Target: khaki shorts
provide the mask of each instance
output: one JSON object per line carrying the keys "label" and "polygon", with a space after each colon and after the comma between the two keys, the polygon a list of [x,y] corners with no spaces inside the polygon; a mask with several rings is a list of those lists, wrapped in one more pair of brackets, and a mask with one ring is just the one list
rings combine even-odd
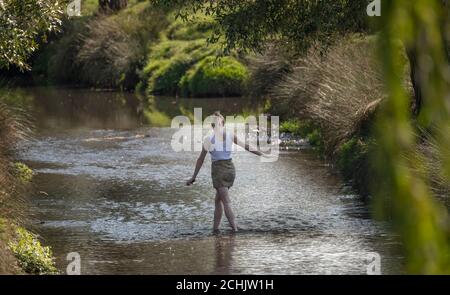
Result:
{"label": "khaki shorts", "polygon": [[223,160],[213,161],[211,171],[212,180],[214,188],[218,189],[222,187],[226,187],[228,188],[232,187],[234,182],[235,176],[235,168],[233,163],[231,159],[229,160]]}

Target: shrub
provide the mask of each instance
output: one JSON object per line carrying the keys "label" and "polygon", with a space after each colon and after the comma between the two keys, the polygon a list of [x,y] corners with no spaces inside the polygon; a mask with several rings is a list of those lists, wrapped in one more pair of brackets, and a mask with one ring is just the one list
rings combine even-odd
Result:
{"label": "shrub", "polygon": [[244,93],[246,83],[248,79],[248,72],[245,66],[232,57],[225,57],[218,59],[212,56],[210,56],[205,58],[197,64],[184,76],[180,82],[180,86],[183,93],[187,93],[192,96],[210,96],[214,95],[231,96],[238,96]]}
{"label": "shrub", "polygon": [[373,139],[366,139],[358,137],[353,137],[340,146],[337,152],[336,161],[337,167],[346,181],[351,181],[354,188],[364,197],[369,195],[370,185],[379,185],[372,182],[371,175],[373,175],[373,170],[370,164],[369,157],[374,143]]}
{"label": "shrub", "polygon": [[283,121],[280,126],[280,132],[284,132],[289,133],[300,136],[306,138],[311,134],[318,130],[318,127],[314,125],[314,123],[309,120],[303,120],[303,121],[296,119],[288,119],[290,120]]}
{"label": "shrub", "polygon": [[36,236],[32,234],[23,228],[19,227],[16,231],[17,237],[17,242],[11,242],[9,246],[11,250],[19,261],[19,264],[24,271],[31,274],[37,274],[41,275],[48,274],[57,274],[58,272],[55,266],[51,249],[48,247],[43,247],[36,237]]}
{"label": "shrub", "polygon": [[178,93],[178,86],[179,82],[183,76],[192,64],[192,60],[189,56],[185,55],[181,55],[171,59],[163,63],[160,63],[158,67],[151,72],[153,72],[149,79],[148,84],[148,91],[154,94],[169,94],[173,95]]}
{"label": "shrub", "polygon": [[145,88],[149,94],[175,94],[180,92],[179,86],[179,82],[189,68],[197,62],[207,56],[215,53],[217,46],[209,46],[203,38],[195,41],[187,41],[173,40],[161,42],[152,47],[149,55],[147,64],[144,68],[140,76],[142,83],[139,88]]}
{"label": "shrub", "polygon": [[315,147],[320,153],[324,152],[325,147],[324,144],[324,139],[320,129],[316,128],[309,133],[308,133],[306,137],[311,146]]}
{"label": "shrub", "polygon": [[340,148],[337,155],[337,166],[347,180],[352,179],[354,171],[355,171],[361,162],[361,160],[367,156],[368,148],[367,144],[363,140],[359,138],[353,138],[343,144]]}
{"label": "shrub", "polygon": [[294,135],[300,135],[300,122],[297,120],[289,120],[281,123],[280,128],[280,132],[289,133],[293,134]]}

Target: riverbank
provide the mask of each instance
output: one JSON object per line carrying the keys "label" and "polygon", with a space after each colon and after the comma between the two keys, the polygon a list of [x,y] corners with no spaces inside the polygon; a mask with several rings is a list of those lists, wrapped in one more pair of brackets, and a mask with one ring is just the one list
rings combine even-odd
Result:
{"label": "riverbank", "polygon": [[28,128],[23,117],[15,111],[13,107],[6,105],[0,96],[0,141],[2,144],[0,147],[0,274],[21,274],[25,273],[34,274],[52,274],[57,272],[54,263],[52,254],[50,248],[41,246],[37,236],[33,234],[21,226],[25,222],[23,196],[32,178],[33,173],[25,164],[14,161],[15,156],[13,150],[18,142],[24,139],[28,133]]}

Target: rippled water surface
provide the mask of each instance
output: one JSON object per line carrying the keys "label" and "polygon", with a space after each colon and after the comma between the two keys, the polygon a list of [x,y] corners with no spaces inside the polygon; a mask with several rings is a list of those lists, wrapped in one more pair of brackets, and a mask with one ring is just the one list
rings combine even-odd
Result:
{"label": "rippled water surface", "polygon": [[396,252],[397,244],[384,226],[371,220],[366,208],[354,194],[343,193],[342,184],[326,165],[309,150],[282,152],[278,161],[271,163],[261,163],[255,155],[237,152],[234,157],[238,178],[230,192],[238,223],[243,230],[236,234],[230,233],[224,219],[221,234],[213,235],[211,231],[214,206],[214,193],[210,177],[209,157],[194,186],[186,187],[184,183],[192,173],[197,154],[188,152],[176,153],[170,149],[170,140],[174,130],[164,126],[175,115],[193,111],[193,107],[204,107],[207,112],[219,109],[228,114],[239,114],[257,110],[259,103],[243,99],[210,99],[138,98],[133,95],[71,90],[28,89],[26,93],[33,106],[33,111],[38,131],[36,139],[22,145],[21,158],[35,170],[34,187],[29,199],[32,204],[33,224],[46,243],[52,246],[59,269],[65,270],[67,252],[79,252],[82,260],[82,274],[235,274],[366,274],[370,252],[380,253],[382,273],[395,273],[399,271],[402,260]]}

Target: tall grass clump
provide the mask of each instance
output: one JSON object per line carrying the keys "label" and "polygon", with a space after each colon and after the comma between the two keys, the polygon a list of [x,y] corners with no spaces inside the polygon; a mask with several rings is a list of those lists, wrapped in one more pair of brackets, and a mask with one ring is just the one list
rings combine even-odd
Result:
{"label": "tall grass clump", "polygon": [[119,86],[127,87],[128,81],[133,79],[134,69],[140,58],[139,44],[126,33],[117,22],[110,18],[97,19],[89,23],[85,28],[88,32],[81,37],[82,45],[74,61],[80,66],[81,81],[85,84],[91,85],[102,88],[115,88]]}
{"label": "tall grass clump", "polygon": [[63,27],[63,33],[53,37],[49,45],[43,48],[35,58],[33,73],[39,84],[45,82],[49,84],[73,84],[98,88],[121,89],[133,89],[139,81],[137,70],[143,67],[148,48],[151,43],[157,40],[162,29],[168,25],[165,13],[147,1],[135,3],[115,14],[107,15],[99,13],[65,21]]}
{"label": "tall grass clump", "polygon": [[371,119],[376,110],[379,103],[385,96],[383,89],[382,80],[379,68],[374,61],[373,42],[369,40],[360,40],[344,41],[328,49],[324,55],[319,50],[311,49],[305,57],[298,60],[292,70],[282,78],[281,82],[271,89],[270,94],[273,109],[289,117],[298,117],[311,120],[317,124],[323,135],[325,152],[332,156],[342,144],[356,134],[368,129],[367,124]]}
{"label": "tall grass clump", "polygon": [[0,212],[4,217],[9,212],[6,200],[11,194],[15,192],[17,184],[16,179],[14,175],[16,170],[13,164],[13,150],[18,141],[22,140],[28,137],[30,130],[29,123],[22,111],[17,108],[12,107],[7,104],[0,97],[0,179]]}
{"label": "tall grass clump", "polygon": [[108,16],[98,16],[86,25],[86,33],[82,35],[82,44],[75,60],[81,67],[81,76],[84,83],[89,85],[93,85],[100,88],[115,88],[132,89],[138,83],[139,79],[137,69],[142,67],[145,57],[147,48],[149,44],[157,39],[159,32],[165,25],[165,18],[161,11],[152,8],[149,3],[140,3],[116,15]]}
{"label": "tall grass clump", "polygon": [[423,178],[428,180],[428,184],[435,195],[441,198],[450,206],[450,184],[448,181],[448,176],[446,173],[444,161],[442,155],[450,155],[450,150],[448,149],[443,151],[439,149],[438,142],[435,135],[436,132],[424,130],[420,130],[420,134],[416,135],[418,139],[414,151],[410,156],[404,156],[410,158],[411,162],[416,163],[417,167],[415,172],[421,174]]}
{"label": "tall grass clump", "polygon": [[11,274],[21,274],[21,269],[19,265],[17,260],[11,250],[8,244],[14,237],[15,233],[10,221],[5,218],[0,217],[0,275]]}
{"label": "tall grass clump", "polygon": [[[383,1],[384,9],[379,21],[380,27],[379,41],[377,45],[380,63],[382,64],[385,88],[388,96],[377,115],[374,134],[377,141],[377,148],[373,157],[378,183],[373,188],[375,199],[374,207],[377,217],[391,221],[392,227],[400,237],[406,258],[406,269],[409,274],[450,274],[450,237],[448,208],[438,201],[430,183],[426,167],[422,167],[420,161],[416,161],[414,156],[422,137],[416,135],[420,129],[425,129],[433,135],[436,155],[442,165],[446,181],[450,183],[450,111],[448,100],[450,93],[448,49],[444,35],[448,37],[450,18],[447,1],[431,0],[417,0],[415,1]],[[412,65],[411,71],[416,90],[414,100],[420,92],[421,106],[415,113],[411,113],[411,94],[404,86],[402,75],[409,64],[402,61],[398,51],[399,43],[407,53]],[[419,64],[415,66],[415,59]]]}
{"label": "tall grass clump", "polygon": [[289,52],[276,58],[278,49],[270,48],[261,56],[249,60],[251,73],[250,88],[254,88],[253,92],[259,93],[268,97],[270,101],[268,112],[278,115],[286,122],[308,123],[309,128],[307,132],[301,135],[309,140],[323,156],[335,163],[346,181],[352,182],[355,188],[363,195],[369,195],[368,189],[371,171],[369,160],[369,153],[373,144],[371,137],[372,123],[385,96],[380,66],[376,62],[376,58],[374,50],[374,37],[349,37],[324,50],[319,47],[312,47],[301,58],[289,56]]}
{"label": "tall grass clump", "polygon": [[268,44],[265,49],[263,54],[256,54],[250,55],[246,58],[250,75],[248,85],[248,91],[251,96],[256,97],[267,95],[273,87],[277,85],[292,69],[292,64],[288,53],[284,51],[282,46],[276,46],[279,44]]}

